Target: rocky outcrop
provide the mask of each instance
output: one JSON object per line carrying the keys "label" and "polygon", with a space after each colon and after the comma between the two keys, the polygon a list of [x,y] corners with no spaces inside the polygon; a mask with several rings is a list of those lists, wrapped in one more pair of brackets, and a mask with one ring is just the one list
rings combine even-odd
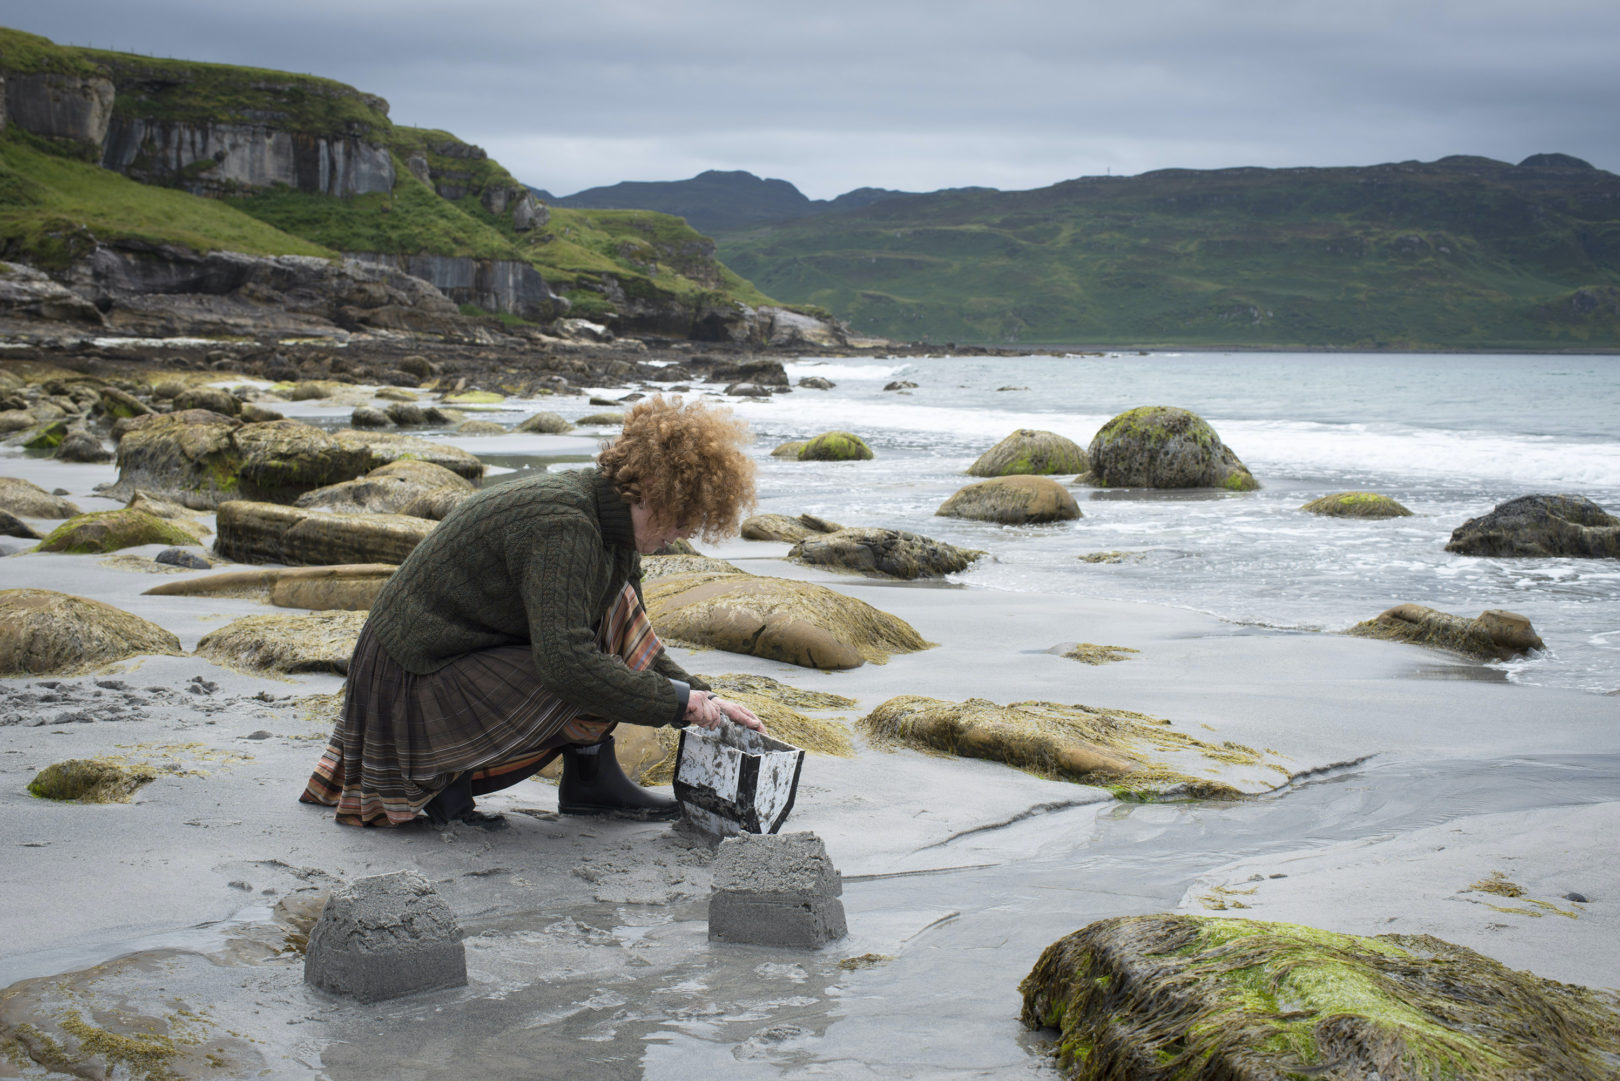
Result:
{"label": "rocky outcrop", "polygon": [[77,554],[99,554],[142,545],[155,544],[187,546],[202,544],[203,527],[194,523],[169,521],[138,509],[125,508],[117,510],[90,513],[68,520],[47,535],[38,548],[43,552]]}
{"label": "rocky outcrop", "polygon": [[99,601],[53,591],[34,589],[0,590],[0,676],[65,675],[136,656],[151,654],[182,655],[178,638],[167,630],[129,613]]}
{"label": "rocky outcrop", "polygon": [[1064,486],[1046,477],[1016,475],[986,480],[961,488],[936,509],[935,515],[1018,525],[1078,519],[1082,514],[1074,498]]}
{"label": "rocky outcrop", "polygon": [[1302,506],[1301,510],[1324,516],[1375,519],[1409,516],[1413,513],[1393,498],[1376,493],[1360,491],[1344,491],[1321,497]]}
{"label": "rocky outcrop", "polygon": [[564,434],[573,430],[574,425],[555,412],[542,411],[526,418],[515,427],[514,431],[531,434]]}
{"label": "rocky outcrop", "polygon": [[796,543],[816,534],[833,532],[842,527],[811,515],[790,516],[768,513],[751,516],[743,521],[740,528],[740,534],[744,539],[764,541],[781,541]]}
{"label": "rocky outcrop", "polygon": [[970,476],[991,477],[1023,475],[1079,474],[1088,471],[1086,452],[1070,439],[1049,431],[1026,429],[1018,429],[978,458],[966,471]]}
{"label": "rocky outcrop", "polygon": [[5,75],[4,112],[7,121],[33,134],[101,146],[112,121],[116,95],[114,83],[104,76],[44,72],[21,74],[10,72]]}
{"label": "rocky outcrop", "polygon": [[439,465],[412,459],[402,459],[373,470],[363,477],[307,492],[297,498],[293,505],[303,508],[315,508],[341,513],[397,514],[420,497],[441,489],[451,489],[464,498],[477,490],[471,481]]}
{"label": "rocky outcrop", "polygon": [[697,573],[662,577],[643,584],[648,612],[655,629],[664,640],[753,655],[818,669],[849,669],[870,661],[881,664],[892,653],[917,651],[930,646],[909,624],[860,601],[815,584],[743,574]]}
{"label": "rocky outcrop", "polygon": [[369,610],[376,595],[397,568],[391,564],[351,564],[229,572],[161,584],[145,591],[144,595],[224,597],[255,600],[281,607],[321,610]]}
{"label": "rocky outcrop", "polygon": [[964,570],[986,552],[961,548],[910,532],[881,528],[850,528],[806,538],[798,542],[788,553],[788,558],[795,562],[857,573],[872,577],[904,579],[937,578]]}
{"label": "rocky outcrop", "polygon": [[101,312],[94,304],[36,270],[21,264],[0,262],[0,319],[9,319],[58,323],[75,323],[99,327],[104,321]]}
{"label": "rocky outcrop", "polygon": [[332,435],[344,447],[360,451],[365,455],[365,473],[397,461],[416,460],[440,466],[468,480],[477,481],[483,476],[484,465],[476,456],[460,448],[400,433],[376,431],[357,432],[339,430]]}
{"label": "rocky outcrop", "polygon": [[1506,660],[1546,647],[1526,616],[1500,610],[1488,610],[1471,619],[1408,603],[1394,606],[1376,617],[1353,626],[1346,633],[1356,636],[1406,642],[1443,649],[1481,660]]}
{"label": "rocky outcrop", "polygon": [[83,513],[77,506],[63,497],[51,494],[31,482],[20,478],[0,477],[0,508],[24,518],[63,519],[72,518]]}
{"label": "rocky outcrop", "polygon": [[217,534],[215,549],[220,556],[242,563],[278,563],[294,566],[318,566],[363,563],[399,564],[437,525],[435,520],[399,514],[331,514],[271,503],[237,500],[220,504],[216,518]]}
{"label": "rocky outcrop", "polygon": [[848,431],[834,430],[819,434],[806,442],[798,457],[802,461],[830,461],[871,460],[875,455],[862,438]]}
{"label": "rocky outcrop", "polygon": [[363,611],[336,611],[299,615],[271,615],[243,617],[199,639],[196,655],[222,665],[252,672],[294,673],[307,672],[345,674],[366,615]]}
{"label": "rocky outcrop", "polygon": [[471,304],[492,312],[509,313],[534,322],[544,322],[564,314],[571,303],[554,292],[532,265],[516,260],[497,260],[428,254],[398,255],[370,252],[349,252],[345,257],[364,264],[384,266],[426,281],[456,305]]}
{"label": "rocky outcrop", "polygon": [[1482,517],[1470,519],[1454,530],[1445,550],[1469,556],[1620,558],[1620,520],[1584,497],[1560,494],[1523,496],[1499,505]]}
{"label": "rocky outcrop", "polygon": [[1174,488],[1219,487],[1234,491],[1249,491],[1260,487],[1248,470],[1203,419],[1184,409],[1157,406],[1136,408],[1116,416],[1097,432],[1087,451],[1091,472],[1083,479],[1098,486],[1115,487]]}
{"label": "rocky outcrop", "polygon": [[338,132],[319,134],[291,131],[268,124],[176,121],[154,117],[114,116],[102,143],[101,165],[140,182],[178,188],[200,195],[238,194],[269,189],[279,184],[301,191],[332,197],[392,191],[396,172],[389,149],[352,133]]}
{"label": "rocky outcrop", "polygon": [[[1066,1078],[1165,1080],[1196,1077],[1240,1081],[1275,1081],[1309,1076],[1402,1079],[1451,1077],[1588,1081],[1611,1078],[1620,1049],[1620,1021],[1613,996],[1515,971],[1476,952],[1427,935],[1350,936],[1296,925],[1217,917],[1146,915],[1099,920],[1048,946],[1020,986],[1026,1027],[1057,1029],[1057,1065]],[[1556,1018],[1558,1038],[1546,1037],[1550,1018]]]}

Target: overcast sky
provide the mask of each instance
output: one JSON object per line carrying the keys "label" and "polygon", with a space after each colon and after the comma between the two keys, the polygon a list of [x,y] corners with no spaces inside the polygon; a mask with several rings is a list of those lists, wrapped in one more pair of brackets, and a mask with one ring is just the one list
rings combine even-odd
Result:
{"label": "overcast sky", "polygon": [[276,0],[0,0],[0,23],[68,44],[304,72],[337,79],[390,100],[394,122],[443,129],[482,146],[521,180],[559,195],[623,180],[678,180],[715,167],[789,180],[814,199],[868,186],[920,191],[970,184],[1021,190],[1077,176],[1183,167],[1359,165],[1466,153],[1515,162],[1535,152],[1565,152],[1620,172],[1620,4],[1613,0],[802,0]]}

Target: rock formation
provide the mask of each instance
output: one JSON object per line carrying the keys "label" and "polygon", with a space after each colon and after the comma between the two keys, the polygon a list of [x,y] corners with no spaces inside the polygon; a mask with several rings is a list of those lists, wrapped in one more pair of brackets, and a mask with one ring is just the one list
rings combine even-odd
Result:
{"label": "rock formation", "polygon": [[1471,556],[1620,558],[1620,520],[1582,496],[1560,495],[1526,495],[1499,505],[1482,517],[1470,519],[1454,530],[1445,550]]}
{"label": "rock formation", "polygon": [[1528,618],[1512,612],[1488,609],[1472,620],[1411,603],[1393,606],[1376,617],[1353,626],[1346,633],[1356,636],[1406,642],[1448,650],[1481,660],[1506,660],[1546,647]]}
{"label": "rock formation", "polygon": [[962,488],[946,500],[935,512],[936,516],[955,517],[1014,525],[1046,523],[1081,518],[1082,514],[1075,499],[1064,486],[1046,477],[1015,475],[978,482]]}
{"label": "rock formation", "polygon": [[1172,407],[1139,407],[1116,416],[1098,431],[1087,450],[1091,470],[1085,479],[1098,486],[1164,488],[1218,487],[1245,492],[1260,487],[1248,470],[1202,418],[1186,410]]}
{"label": "rock formation", "polygon": [[788,559],[801,563],[860,573],[868,576],[912,580],[919,578],[937,578],[964,570],[986,552],[958,547],[910,532],[879,528],[850,528],[808,537],[798,542],[788,554]]}
{"label": "rock formation", "polygon": [[104,664],[146,654],[182,655],[178,637],[163,628],[103,602],[47,590],[13,589],[0,591],[0,676],[61,675],[83,671]]}
{"label": "rock formation", "polygon": [[966,471],[970,476],[991,477],[1018,475],[1082,474],[1088,470],[1086,452],[1071,440],[1050,431],[1019,429],[1008,436],[978,458]]}
{"label": "rock formation", "polygon": [[1376,493],[1360,491],[1345,491],[1326,495],[1304,505],[1299,509],[1312,513],[1325,516],[1376,519],[1411,516],[1412,512],[1393,498]]}

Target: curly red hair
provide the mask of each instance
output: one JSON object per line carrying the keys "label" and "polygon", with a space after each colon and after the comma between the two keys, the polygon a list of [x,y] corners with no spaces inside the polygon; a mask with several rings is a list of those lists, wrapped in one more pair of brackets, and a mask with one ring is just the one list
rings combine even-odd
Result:
{"label": "curly red hair", "polygon": [[724,407],[716,408],[699,401],[687,403],[659,395],[636,403],[626,414],[620,436],[602,448],[596,466],[628,503],[644,505],[693,530],[693,534],[714,541],[737,533],[743,511],[755,505],[755,465],[742,448],[751,438],[745,423]]}

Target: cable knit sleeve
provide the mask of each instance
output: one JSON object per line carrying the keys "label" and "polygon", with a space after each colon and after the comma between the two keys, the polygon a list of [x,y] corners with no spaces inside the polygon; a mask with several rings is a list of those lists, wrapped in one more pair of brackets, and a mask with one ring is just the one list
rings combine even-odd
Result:
{"label": "cable knit sleeve", "polygon": [[[651,668],[670,679],[677,680],[687,684],[694,689],[706,691],[712,690],[712,686],[705,680],[688,672],[670,656],[667,651],[661,650]],[[642,588],[639,555],[632,564],[631,582],[638,598],[645,604]]]}

